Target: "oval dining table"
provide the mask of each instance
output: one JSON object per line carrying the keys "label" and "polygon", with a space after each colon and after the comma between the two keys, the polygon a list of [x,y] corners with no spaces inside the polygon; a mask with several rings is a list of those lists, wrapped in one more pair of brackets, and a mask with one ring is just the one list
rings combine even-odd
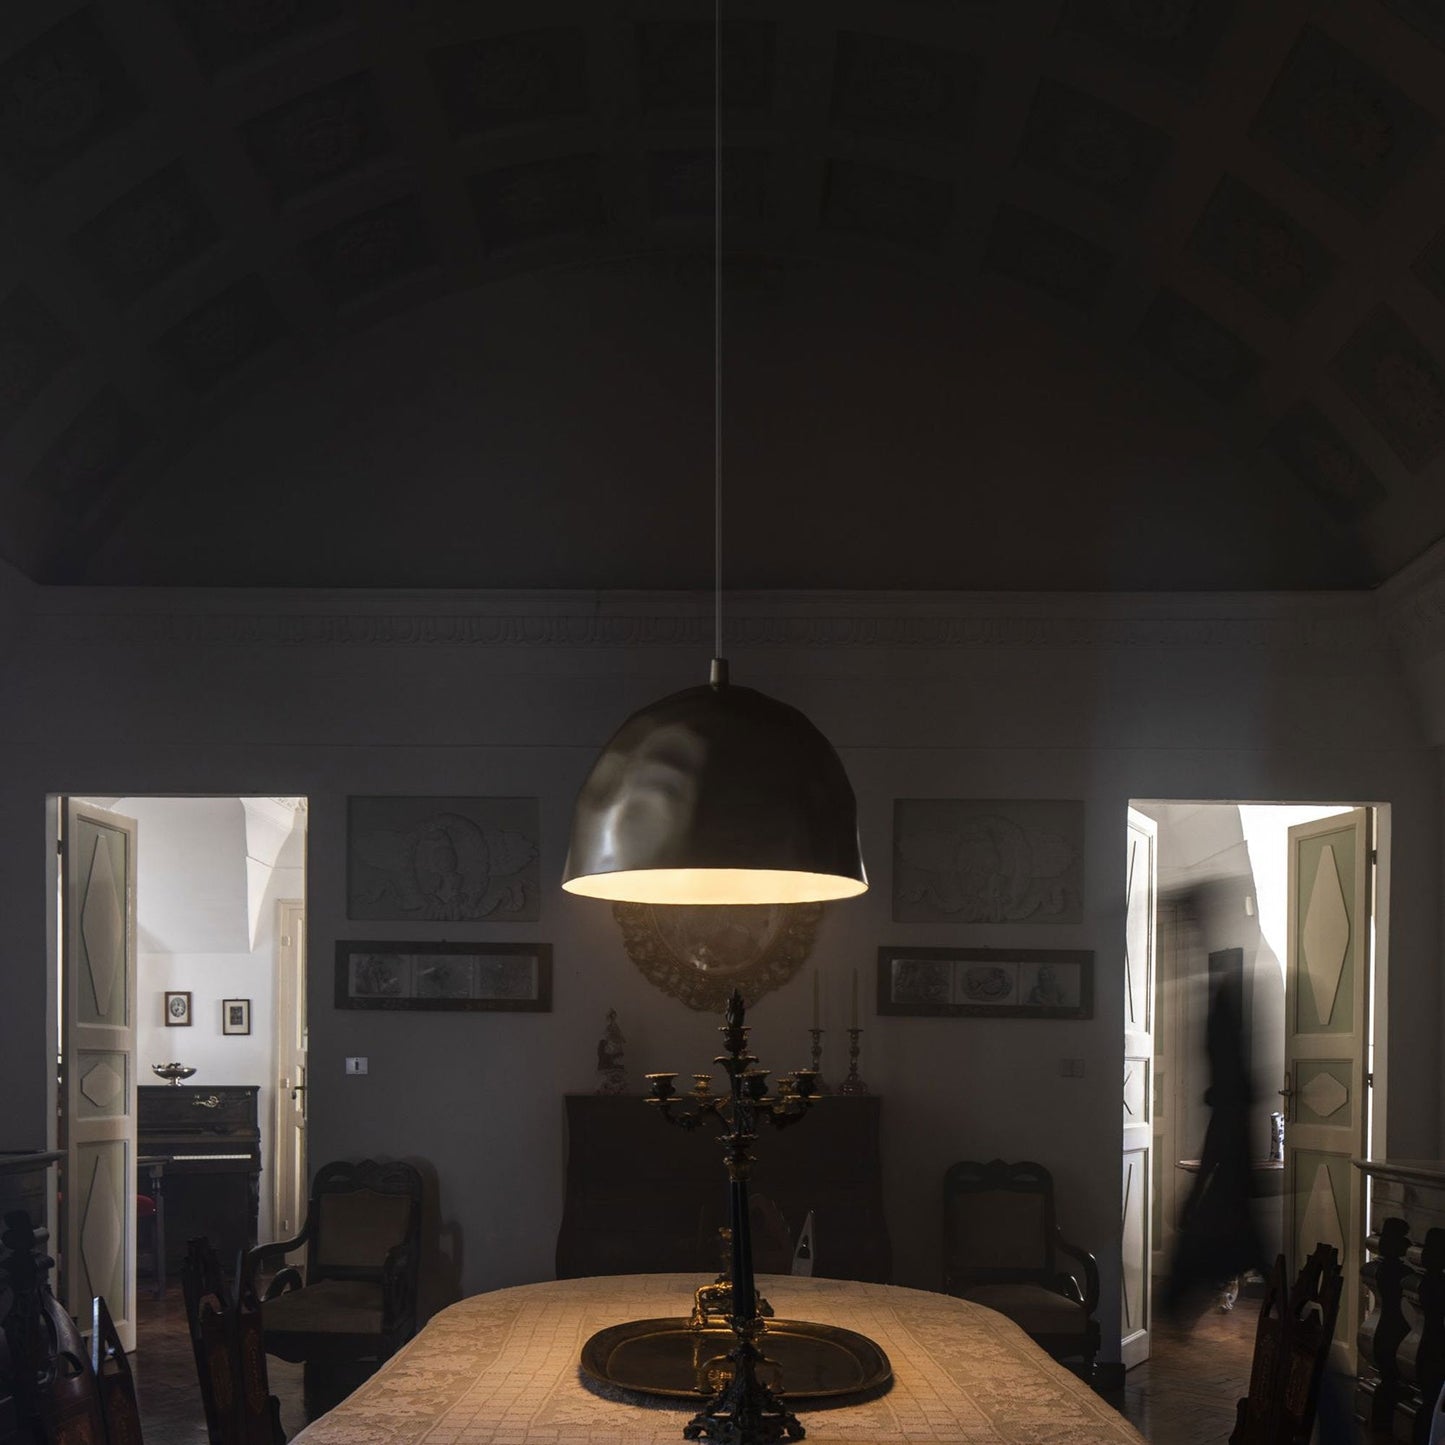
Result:
{"label": "oval dining table", "polygon": [[[623,1321],[688,1314],[700,1276],[691,1273],[592,1277],[506,1288],[471,1297],[445,1308],[356,1392],[294,1437],[293,1445],[608,1445],[677,1445],[699,1402],[628,1395],[590,1383],[578,1369],[582,1345],[596,1331]],[[1008,1442],[1012,1445],[1090,1445],[1121,1441],[1136,1445],[1143,1439],[1121,1415],[999,1313],[959,1298],[901,1287],[816,1278],[760,1276],[758,1286],[780,1317],[840,1326],[868,1335],[889,1355],[895,1377],[886,1392],[857,1403],[798,1403],[796,1408],[812,1445],[891,1445],[895,1442]]]}

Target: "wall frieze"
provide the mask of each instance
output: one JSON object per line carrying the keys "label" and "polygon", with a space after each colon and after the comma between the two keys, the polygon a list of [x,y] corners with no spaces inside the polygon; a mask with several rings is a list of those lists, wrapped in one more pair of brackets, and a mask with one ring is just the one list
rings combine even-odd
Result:
{"label": "wall frieze", "polygon": [[[710,616],[636,612],[516,613],[473,611],[404,614],[356,613],[145,612],[50,612],[37,616],[36,641],[42,645],[168,647],[374,647],[568,649],[710,646],[713,630]],[[725,618],[724,639],[726,649],[949,649],[1206,648],[1352,651],[1381,644],[1378,622],[1368,609],[1303,610],[1270,616],[1129,616],[970,612],[962,609],[888,614],[802,612],[786,615],[735,613]]]}

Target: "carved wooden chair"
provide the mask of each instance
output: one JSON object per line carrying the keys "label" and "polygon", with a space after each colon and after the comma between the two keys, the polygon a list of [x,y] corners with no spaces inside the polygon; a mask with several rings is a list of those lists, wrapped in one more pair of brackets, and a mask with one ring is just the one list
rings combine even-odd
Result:
{"label": "carved wooden chair", "polygon": [[235,1295],[228,1289],[216,1256],[206,1237],[189,1240],[182,1266],[182,1284],[210,1445],[285,1445],[277,1399],[270,1394],[263,1343],[260,1305],[240,1260]]}
{"label": "carved wooden chair", "polygon": [[107,1445],[143,1445],[139,1411],[131,1369],[104,1298],[96,1295],[92,1305],[91,1366],[98,1385]]}
{"label": "carved wooden chair", "polygon": [[1336,1325],[1343,1282],[1337,1251],[1331,1246],[1318,1243],[1291,1287],[1283,1254],[1278,1257],[1268,1280],[1257,1327],[1248,1396],[1238,1402],[1236,1423],[1229,1445],[1308,1445],[1312,1433],[1322,1377]]}
{"label": "carved wooden chair", "polygon": [[[1064,1238],[1056,1225],[1052,1174],[1043,1166],[1033,1162],[1008,1163],[998,1158],[989,1162],[961,1161],[949,1167],[944,1179],[944,1291],[999,1311],[1017,1324],[1056,1359],[1081,1358],[1085,1371],[1091,1370],[1100,1345],[1100,1325],[1093,1317],[1099,1301],[1099,1275],[1094,1255]],[[1059,1252],[1076,1259],[1083,1287],[1073,1272],[1059,1269]]]}
{"label": "carved wooden chair", "polygon": [[54,1261],[43,1253],[47,1230],[34,1228],[24,1210],[7,1213],[1,1240],[6,1252],[0,1263],[0,1332],[6,1343],[4,1362],[9,1382],[0,1388],[0,1397],[9,1394],[8,1423],[15,1441],[44,1441],[48,1445],[106,1445],[106,1431],[99,1387],[80,1331],[53,1295],[46,1277]]}
{"label": "carved wooden chair", "polygon": [[289,1265],[278,1270],[260,1302],[266,1352],[284,1360],[306,1363],[305,1391],[308,1414],[314,1415],[335,1402],[323,1376],[334,1367],[385,1360],[415,1333],[423,1184],[420,1173],[408,1163],[364,1161],[358,1164],[339,1162],[323,1165],[314,1178],[304,1227],[295,1238],[259,1246],[248,1255],[248,1270],[259,1274],[268,1262],[305,1247],[305,1273]]}

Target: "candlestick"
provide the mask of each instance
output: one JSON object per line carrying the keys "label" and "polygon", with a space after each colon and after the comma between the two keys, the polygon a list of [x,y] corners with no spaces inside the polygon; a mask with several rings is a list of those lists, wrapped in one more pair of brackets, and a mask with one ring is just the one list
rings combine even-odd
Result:
{"label": "candlestick", "polygon": [[820,989],[818,972],[815,970],[812,981],[812,1030],[817,1031],[821,1028],[820,1017]]}
{"label": "candlestick", "polygon": [[822,1076],[820,1071],[823,1048],[822,1041],[824,1030],[815,1026],[810,1032],[812,1039],[811,1058],[812,1070],[817,1076],[815,1086],[816,1092],[821,1095],[831,1094],[832,1090]]}
{"label": "candlestick", "polygon": [[865,1095],[870,1092],[867,1085],[860,1076],[858,1070],[858,1063],[860,1052],[860,1037],[863,1030],[858,1027],[852,1027],[848,1031],[850,1038],[849,1052],[850,1064],[848,1075],[838,1089],[840,1093],[846,1095]]}
{"label": "candlestick", "polygon": [[691,1093],[679,1097],[674,1087],[675,1073],[647,1074],[650,1090],[647,1101],[667,1122],[690,1132],[710,1122],[722,1128],[730,1196],[731,1262],[727,1320],[735,1341],[726,1356],[730,1364],[717,1393],[681,1432],[687,1440],[705,1439],[716,1445],[767,1445],[804,1438],[803,1426],[786,1407],[780,1394],[760,1377],[759,1370],[768,1363],[761,1344],[766,1327],[756,1288],[751,1239],[748,1185],[753,1159],[750,1151],[763,1121],[779,1130],[793,1126],[807,1114],[819,1091],[814,1069],[799,1069],[779,1079],[770,1093],[767,1070],[757,1067],[756,1057],[749,1052],[744,1000],[734,989],[723,1024],[724,1052],[715,1059],[729,1077],[726,1093],[712,1093],[707,1074],[695,1074]]}

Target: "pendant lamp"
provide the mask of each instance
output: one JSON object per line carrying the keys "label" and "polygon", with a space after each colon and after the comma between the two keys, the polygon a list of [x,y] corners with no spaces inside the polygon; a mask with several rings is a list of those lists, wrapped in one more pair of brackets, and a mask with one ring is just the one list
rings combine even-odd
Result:
{"label": "pendant lamp", "polygon": [[716,644],[709,683],[672,694],[635,713],[623,723],[596,761],[577,798],[562,887],[572,893],[615,901],[661,904],[765,904],[813,902],[856,896],[868,888],[858,837],[855,796],[840,759],[827,739],[802,712],[751,688],[731,685],[721,643],[721,307],[722,271],[721,0],[716,0],[714,37],[714,615]]}

